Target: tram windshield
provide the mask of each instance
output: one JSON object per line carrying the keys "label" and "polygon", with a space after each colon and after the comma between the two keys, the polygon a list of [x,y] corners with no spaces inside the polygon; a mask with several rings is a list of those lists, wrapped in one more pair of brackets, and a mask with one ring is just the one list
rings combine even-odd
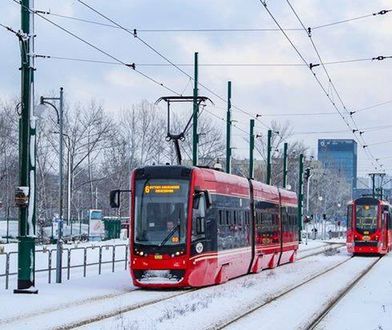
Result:
{"label": "tram windshield", "polygon": [[135,221],[134,242],[138,244],[159,246],[184,244],[186,240],[186,229],[187,209],[189,190],[189,182],[185,180],[163,179],[136,180],[135,199]]}
{"label": "tram windshield", "polygon": [[377,226],[377,205],[357,205],[356,208],[356,227],[358,230],[365,231],[375,231]]}

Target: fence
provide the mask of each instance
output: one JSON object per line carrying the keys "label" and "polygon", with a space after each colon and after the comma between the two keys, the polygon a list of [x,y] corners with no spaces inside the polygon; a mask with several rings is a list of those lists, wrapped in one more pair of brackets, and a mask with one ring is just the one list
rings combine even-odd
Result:
{"label": "fence", "polygon": [[[63,248],[63,262],[66,257],[65,266],[62,267],[62,272],[66,271],[66,278],[68,281],[71,277],[71,269],[83,269],[83,277],[87,276],[87,267],[98,266],[98,275],[101,274],[103,265],[111,264],[111,271],[114,272],[118,263],[123,263],[124,270],[127,270],[128,262],[129,244],[109,244],[105,245],[83,247]],[[36,275],[47,272],[48,273],[47,277],[48,283],[52,283],[52,272],[56,270],[55,265],[56,254],[52,253],[58,250],[56,248],[48,249],[45,248],[40,250],[36,250],[36,258],[42,266],[44,259],[47,259],[47,268],[40,268],[35,270]],[[5,279],[5,289],[9,289],[10,277],[17,275],[17,271],[10,271],[10,266],[13,255],[17,257],[17,251],[8,252],[0,254],[0,257],[5,258],[4,273],[0,273],[0,279]],[[98,250],[97,254],[92,262],[88,262],[89,249],[90,251]],[[124,250],[123,258],[118,259],[115,252],[121,248],[125,249]],[[78,260],[82,259],[84,263],[76,264],[72,264],[72,258],[74,255]],[[111,251],[108,258],[104,258],[104,251]],[[43,258],[44,254],[47,254],[47,257]],[[40,258],[40,253],[43,256]]]}

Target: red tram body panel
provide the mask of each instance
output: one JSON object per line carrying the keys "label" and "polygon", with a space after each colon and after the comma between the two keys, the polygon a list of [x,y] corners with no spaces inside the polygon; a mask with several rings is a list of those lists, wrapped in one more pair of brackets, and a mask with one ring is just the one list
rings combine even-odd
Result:
{"label": "red tram body panel", "polygon": [[370,197],[361,197],[349,203],[347,211],[347,251],[356,255],[363,255],[376,254],[383,255],[388,253],[392,248],[392,236],[391,205],[385,201]]}
{"label": "red tram body panel", "polygon": [[245,274],[258,272],[266,268],[272,268],[282,264],[294,261],[298,244],[297,198],[295,193],[215,170],[195,167],[175,166],[151,166],[133,170],[131,178],[131,197],[130,272],[135,286],[150,288],[197,287],[218,284]]}

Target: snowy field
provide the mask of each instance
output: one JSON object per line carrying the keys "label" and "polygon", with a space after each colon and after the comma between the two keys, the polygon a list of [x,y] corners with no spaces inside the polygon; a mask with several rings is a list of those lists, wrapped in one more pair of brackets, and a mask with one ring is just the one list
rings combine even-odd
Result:
{"label": "snowy field", "polygon": [[[232,280],[222,285],[192,290],[142,290],[132,286],[129,272],[119,269],[114,273],[108,272],[99,276],[90,273],[87,278],[74,278],[61,284],[53,284],[43,283],[38,285],[39,295],[14,295],[11,290],[0,290],[0,329],[151,329],[264,329],[270,330],[289,329],[308,329],[329,305],[336,300],[336,304],[322,320],[316,325],[315,329],[368,329],[387,330],[392,329],[392,281],[389,275],[392,270],[392,254],[380,259],[376,257],[351,257],[341,245],[343,241],[335,240],[329,243],[310,240],[307,245],[302,244],[295,263]],[[351,283],[354,287],[341,299],[337,300]],[[370,271],[364,274],[372,266]]]}

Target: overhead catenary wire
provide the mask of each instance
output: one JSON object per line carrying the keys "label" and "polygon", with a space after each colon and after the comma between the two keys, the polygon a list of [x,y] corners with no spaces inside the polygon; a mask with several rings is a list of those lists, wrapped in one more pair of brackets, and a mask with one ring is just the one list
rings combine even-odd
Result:
{"label": "overhead catenary wire", "polygon": [[[137,35],[137,31],[135,28],[132,33],[129,29],[128,29],[122,26],[97,10],[90,5],[83,1],[79,0],[78,0],[79,2],[87,7],[102,17],[109,21],[115,26],[131,34],[136,38],[143,42],[143,43],[157,54],[166,60],[171,65],[172,65],[189,77],[190,77],[188,73],[184,72],[180,67],[171,61],[157,50],[142,39]],[[199,85],[203,87],[208,91],[219,98],[220,99],[224,101],[227,101],[221,97],[214,92],[213,91],[202,84]],[[232,108],[236,108],[245,113],[249,115],[253,116],[253,114],[251,114],[235,106]],[[262,124],[268,128],[270,128],[263,123]],[[256,119],[258,119],[257,115],[256,114]],[[358,59],[361,60],[365,60],[363,59]],[[370,59],[365,59],[368,60],[372,60]],[[382,14],[381,12],[378,14]]]}
{"label": "overhead catenary wire", "polygon": [[[373,161],[375,160],[375,157],[371,154],[369,150],[367,150],[367,145],[360,141],[354,133],[358,130],[352,128],[348,121],[346,117],[338,107],[330,94],[324,86],[316,74],[313,70],[312,64],[307,61],[304,56],[299,50],[296,46],[283,28],[269,9],[267,5],[266,1],[260,0],[258,1],[262,4],[269,15],[281,31],[292,47],[303,62],[308,65],[311,72],[317,83],[320,87],[329,100],[334,109],[337,111],[347,127],[353,134],[358,143],[365,149],[366,148],[365,152],[368,156],[373,164],[374,165]],[[304,27],[303,23],[301,22],[303,27]]]}
{"label": "overhead catenary wire", "polygon": [[[225,33],[240,32],[280,32],[279,28],[266,28],[250,27],[248,28],[170,28],[164,29],[160,28],[152,29],[137,29],[137,32],[150,33],[186,33],[191,32],[212,33],[221,32]],[[390,10],[383,10],[373,13],[349,18],[318,25],[312,27],[313,30],[317,30],[325,28],[368,18],[376,16],[384,15],[392,11]],[[40,13],[55,16],[61,18],[77,21],[90,24],[94,24],[100,26],[118,29],[119,28],[117,25],[100,22],[83,18],[57,13],[49,11],[37,11]],[[300,31],[300,28],[286,28],[286,31]],[[134,28],[130,29],[128,30],[134,30]]]}
{"label": "overhead catenary wire", "polygon": [[14,2],[25,8],[25,9],[51,24],[53,25],[67,34],[73,37],[104,55],[110,58],[116,62],[126,67],[131,69],[152,82],[158,85],[174,94],[179,95],[175,90],[167,86],[163,83],[135,68],[134,63],[127,63],[115,56],[97,46],[83,38],[71,31],[54,22],[43,15],[32,9],[24,5],[19,1],[15,0],[11,0]]}
{"label": "overhead catenary wire", "polygon": [[385,105],[390,104],[392,103],[392,100],[388,100],[390,101],[387,101],[375,104],[376,105],[369,106],[362,108],[361,108],[357,110],[351,111],[351,114],[353,114],[364,111],[376,108],[381,107]]}
{"label": "overhead catenary wire", "polygon": [[[263,67],[306,67],[305,63],[199,63],[198,65],[201,67]],[[38,57],[49,59],[58,60],[71,61],[92,63],[103,64],[116,65],[123,64],[118,62],[84,58],[80,58],[60,56],[46,55],[35,55]],[[324,65],[331,65],[352,63],[368,61],[374,61],[374,58],[361,58],[363,59],[342,60],[338,61],[324,62]],[[173,65],[166,63],[134,63],[136,67],[169,67]],[[195,64],[187,63],[175,63],[176,66],[181,67],[193,67]],[[384,58],[389,58],[389,56],[381,56]]]}
{"label": "overhead catenary wire", "polygon": [[[88,45],[103,54],[111,58],[120,65],[124,65],[130,68],[130,65],[126,63],[114,56],[82,38],[65,28],[41,15],[40,13],[29,8],[16,0],[11,0],[18,4],[26,9],[30,12],[40,17],[46,21],[52,24],[68,34],[74,37],[80,41]],[[150,77],[142,72],[136,69],[132,69],[137,72],[146,78],[152,81],[168,90],[177,95],[181,94],[154,79]],[[238,127],[234,125],[232,125],[239,130],[247,134],[247,132]],[[97,63],[101,62],[101,64],[108,64],[108,61],[97,61]],[[193,127],[191,123],[186,129],[186,131]],[[199,112],[199,117],[203,111],[203,110]],[[132,68],[135,66],[133,64]],[[187,75],[191,78],[193,77]],[[171,60],[166,59],[169,61]],[[44,57],[46,56],[41,56]]]}
{"label": "overhead catenary wire", "polygon": [[[344,110],[350,117],[349,117],[352,121],[354,125],[354,129],[351,129],[355,137],[355,132],[359,132],[359,129],[355,120],[352,116],[352,113],[348,110],[342,97],[338,91],[335,84],[332,79],[325,65],[318,49],[313,39],[312,34],[312,30],[310,27],[306,27],[296,11],[290,1],[291,0],[286,0],[287,3],[307,35],[308,36],[314,50],[325,73],[332,88]],[[372,159],[378,162],[368,148],[368,144],[362,134],[360,134],[359,139],[363,141],[360,143],[365,150]]]}
{"label": "overhead catenary wire", "polygon": [[[254,117],[255,115],[250,113],[246,111],[243,111],[244,113],[250,115],[252,117]],[[233,108],[238,108],[235,106],[233,106]],[[159,82],[155,81],[155,82],[159,84]],[[122,64],[124,63],[120,63],[118,64]],[[258,119],[257,116],[256,117],[256,119]],[[225,98],[224,101],[226,101]],[[15,2],[17,2],[16,0]],[[215,95],[217,95],[216,93]]]}
{"label": "overhead catenary wire", "polygon": [[[115,21],[96,9],[91,5],[82,0],[78,0],[79,4],[80,3],[101,17],[107,20],[122,30],[126,32],[136,38],[140,41],[147,47],[183,74],[189,78],[193,80],[194,79],[192,76],[182,69],[167,57],[143,39],[137,34],[136,30],[131,31]],[[227,100],[223,97],[208,87],[204,84],[199,82],[198,84],[210,93],[227,104]],[[242,109],[236,105],[232,104],[232,108],[234,108],[243,113],[257,120],[257,115],[252,114],[249,112]],[[258,120],[262,125],[270,129],[266,124]]]}

